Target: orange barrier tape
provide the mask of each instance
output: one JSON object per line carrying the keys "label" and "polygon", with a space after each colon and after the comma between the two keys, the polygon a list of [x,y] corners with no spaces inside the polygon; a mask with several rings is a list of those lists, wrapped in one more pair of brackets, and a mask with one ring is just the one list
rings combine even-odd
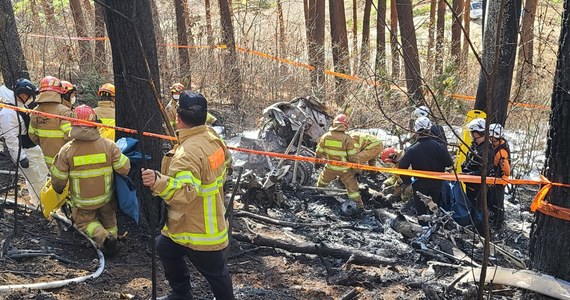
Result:
{"label": "orange barrier tape", "polygon": [[[303,68],[312,71],[317,67],[304,63],[297,62],[289,59],[282,58],[262,52],[236,46],[236,50],[242,52],[252,55],[273,60],[282,63],[297,67]],[[377,81],[365,79],[352,75],[337,72],[330,70],[324,70],[324,74],[353,81],[361,81],[375,87],[379,86],[388,85]],[[28,33],[27,35],[35,37],[86,41],[95,41],[108,40],[108,37],[75,37],[57,36]],[[164,46],[176,48],[201,49],[227,49],[227,45],[222,44],[210,46],[208,45],[189,45],[167,44],[160,44]],[[536,104],[516,102],[509,102],[511,106],[515,106],[546,110],[550,110],[550,106]],[[461,94],[447,94],[445,95],[453,99],[471,101],[475,101],[475,97]],[[399,89],[401,88],[391,84],[390,87]]]}

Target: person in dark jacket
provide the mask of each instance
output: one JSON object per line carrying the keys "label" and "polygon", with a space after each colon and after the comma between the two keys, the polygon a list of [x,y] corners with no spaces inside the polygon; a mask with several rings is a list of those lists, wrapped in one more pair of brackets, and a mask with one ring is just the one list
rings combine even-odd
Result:
{"label": "person in dark jacket", "polygon": [[[493,176],[493,169],[494,151],[490,142],[487,145],[488,149],[486,157],[484,156],[485,144],[485,119],[477,118],[469,123],[468,128],[470,132],[472,140],[472,144],[465,161],[461,166],[463,174],[480,176],[484,174],[487,176]],[[480,211],[481,206],[480,199],[481,183],[465,183],[466,189],[466,195],[475,210],[471,212]],[[483,170],[483,158],[487,159],[487,168]]]}
{"label": "person in dark jacket", "polygon": [[[444,172],[445,168],[453,164],[452,160],[445,146],[431,135],[431,130],[432,122],[426,117],[419,117],[414,124],[414,131],[418,134],[418,138],[416,142],[406,150],[404,155],[399,162],[398,167],[402,169],[407,169],[411,166],[413,170],[418,170]],[[421,178],[417,178],[412,184],[414,205],[418,214],[419,215],[429,212],[417,194],[417,191],[427,196],[431,196],[433,201],[439,205],[441,200],[442,181],[438,180]],[[403,186],[411,184],[411,178],[407,176],[401,176],[403,182]]]}
{"label": "person in dark jacket", "polygon": [[[440,125],[434,122],[432,122],[432,127],[431,125],[430,131],[431,135],[439,142],[445,145],[447,145],[447,140],[443,126]],[[430,113],[431,115],[429,108],[426,106],[418,106],[414,111],[412,115],[412,117],[416,119],[416,120],[421,117],[425,117],[430,118]]]}

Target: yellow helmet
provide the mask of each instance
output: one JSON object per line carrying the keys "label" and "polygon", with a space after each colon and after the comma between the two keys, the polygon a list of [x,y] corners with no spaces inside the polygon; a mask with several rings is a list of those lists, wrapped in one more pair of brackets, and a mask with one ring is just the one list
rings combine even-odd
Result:
{"label": "yellow helmet", "polygon": [[109,83],[105,83],[99,88],[98,92],[98,96],[103,97],[103,96],[108,97],[115,97],[115,87],[113,84]]}
{"label": "yellow helmet", "polygon": [[170,92],[173,94],[179,94],[185,90],[185,86],[183,84],[179,83],[174,83],[170,88]]}

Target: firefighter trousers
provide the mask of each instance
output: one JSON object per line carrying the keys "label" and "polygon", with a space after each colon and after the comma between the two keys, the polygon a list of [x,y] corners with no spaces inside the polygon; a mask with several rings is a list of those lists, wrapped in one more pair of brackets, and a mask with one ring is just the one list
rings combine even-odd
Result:
{"label": "firefighter trousers", "polygon": [[93,210],[89,210],[76,207],[72,208],[72,217],[77,228],[88,235],[88,236],[94,240],[99,248],[103,248],[104,243],[107,237],[111,235],[116,238],[118,230],[115,209],[116,211],[116,204],[115,200],[111,200],[101,207]]}
{"label": "firefighter trousers", "polygon": [[371,166],[375,166],[376,160],[376,159],[380,154],[382,150],[382,147],[373,147],[373,148],[360,151],[356,156],[357,160],[359,164],[367,164]]}
{"label": "firefighter trousers", "polygon": [[159,235],[156,239],[156,247],[157,253],[163,265],[165,276],[168,281],[170,286],[175,294],[182,295],[188,299],[192,299],[190,279],[190,272],[184,259],[185,255],[195,267],[207,280],[216,299],[223,300],[233,300],[234,298],[232,281],[227,266],[225,255],[224,256],[225,249],[214,251],[197,251],[173,242],[169,237]]}
{"label": "firefighter trousers", "polygon": [[47,166],[45,162],[43,154],[39,145],[31,148],[26,149],[22,149],[22,151],[25,151],[27,158],[29,162],[29,168],[24,168],[20,167],[20,171],[26,179],[26,185],[31,198],[32,204],[36,206],[40,206],[40,196],[41,190],[45,183],[46,183],[48,172]]}
{"label": "firefighter trousers", "polygon": [[359,208],[363,208],[364,206],[360,193],[358,183],[355,177],[355,173],[353,170],[341,171],[333,170],[325,166],[318,179],[317,186],[322,187],[328,186],[330,182],[338,177],[345,187],[348,193],[348,197],[356,203]]}

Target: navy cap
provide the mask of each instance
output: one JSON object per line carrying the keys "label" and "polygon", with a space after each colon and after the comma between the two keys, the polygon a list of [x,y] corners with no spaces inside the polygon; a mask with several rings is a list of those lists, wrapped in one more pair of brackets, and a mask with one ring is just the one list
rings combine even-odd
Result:
{"label": "navy cap", "polygon": [[185,90],[181,93],[179,98],[178,103],[179,108],[186,110],[197,111],[207,111],[207,101],[205,97],[201,94],[194,91]]}

